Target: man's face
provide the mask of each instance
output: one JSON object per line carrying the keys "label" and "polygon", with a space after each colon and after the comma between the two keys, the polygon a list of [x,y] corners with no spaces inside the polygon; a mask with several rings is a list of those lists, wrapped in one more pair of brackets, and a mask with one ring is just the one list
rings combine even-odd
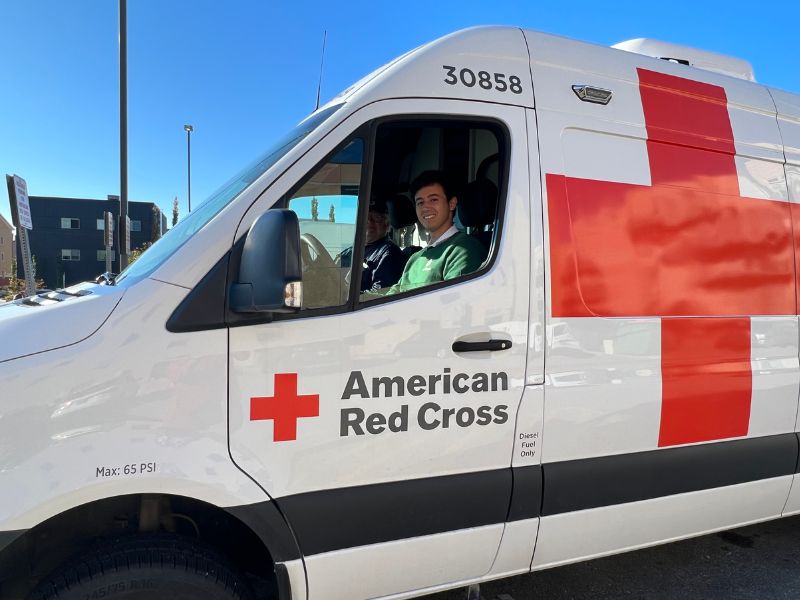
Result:
{"label": "man's face", "polygon": [[422,225],[431,235],[434,240],[443,234],[453,224],[452,213],[455,209],[457,202],[456,198],[447,199],[443,188],[438,182],[419,189],[415,196],[415,203],[417,218]]}
{"label": "man's face", "polygon": [[366,243],[368,244],[378,240],[386,236],[389,224],[387,215],[373,211],[369,211],[368,215],[366,233]]}

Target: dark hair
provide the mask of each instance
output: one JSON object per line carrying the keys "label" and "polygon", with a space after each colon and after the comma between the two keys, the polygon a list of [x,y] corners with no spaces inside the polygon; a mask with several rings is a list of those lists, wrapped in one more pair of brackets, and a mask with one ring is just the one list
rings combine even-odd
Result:
{"label": "dark hair", "polygon": [[428,170],[420,174],[411,182],[410,189],[412,200],[416,197],[417,192],[422,188],[430,185],[437,184],[442,186],[445,196],[448,201],[453,197],[452,189],[446,176],[442,171],[434,170]]}

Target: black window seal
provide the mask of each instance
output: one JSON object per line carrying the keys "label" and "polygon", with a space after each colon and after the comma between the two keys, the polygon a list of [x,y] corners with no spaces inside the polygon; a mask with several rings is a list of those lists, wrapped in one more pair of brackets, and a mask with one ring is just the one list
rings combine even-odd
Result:
{"label": "black window seal", "polygon": [[[307,175],[314,172],[355,139],[360,138],[364,140],[364,157],[359,194],[359,199],[349,297],[348,302],[335,306],[301,310],[296,313],[275,313],[241,314],[232,312],[226,304],[226,322],[229,327],[236,327],[336,315],[366,310],[392,302],[432,292],[479,278],[491,271],[497,260],[499,247],[505,227],[505,212],[509,188],[510,159],[512,150],[510,130],[506,123],[497,118],[472,115],[417,113],[419,114],[388,115],[371,120],[361,125],[316,164],[270,208],[285,208],[289,199],[306,181]],[[375,155],[374,148],[378,128],[387,123],[417,123],[421,126],[433,126],[437,123],[491,126],[500,137],[498,146],[500,174],[498,184],[498,200],[495,227],[486,261],[480,269],[457,278],[439,282],[388,296],[373,298],[368,301],[360,301],[360,286],[364,247],[364,227],[358,225],[365,222],[372,185]],[[234,245],[229,263],[228,287],[235,280],[243,247],[242,243]]]}
{"label": "black window seal", "polygon": [[498,251],[504,228],[504,219],[509,187],[510,156],[512,152],[509,127],[501,120],[489,117],[458,115],[421,114],[423,115],[403,115],[382,117],[374,121],[376,133],[379,126],[388,122],[393,123],[406,121],[419,123],[428,126],[437,122],[442,123],[452,122],[464,124],[490,125],[496,128],[501,137],[498,147],[500,174],[498,184],[498,199],[495,226],[486,261],[479,269],[471,273],[452,279],[435,283],[399,293],[358,302],[356,307],[358,311],[384,305],[388,303],[439,290],[479,278],[491,271],[497,261]]}

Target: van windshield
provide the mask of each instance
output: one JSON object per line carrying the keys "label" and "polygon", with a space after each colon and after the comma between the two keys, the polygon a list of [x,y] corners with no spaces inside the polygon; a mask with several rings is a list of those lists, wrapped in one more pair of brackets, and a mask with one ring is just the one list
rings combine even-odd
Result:
{"label": "van windshield", "polygon": [[116,279],[117,284],[127,279],[134,280],[146,277],[159,266],[245,189],[302,140],[340,108],[343,104],[338,104],[312,114],[279,140],[257,160],[231,179],[192,211],[142,254],[140,258],[123,271]]}

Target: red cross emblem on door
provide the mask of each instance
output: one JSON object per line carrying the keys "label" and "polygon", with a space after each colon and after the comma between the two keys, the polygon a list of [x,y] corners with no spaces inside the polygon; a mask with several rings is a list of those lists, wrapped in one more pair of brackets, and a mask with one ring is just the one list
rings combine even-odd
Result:
{"label": "red cross emblem on door", "polygon": [[553,317],[661,317],[662,404],[658,446],[665,446],[743,436],[748,434],[752,391],[750,315],[796,315],[791,210],[789,202],[743,197],[740,192],[733,135],[725,88],[638,68],[639,86],[646,126],[651,186],[644,186],[547,174]]}
{"label": "red cross emblem on door", "polygon": [[274,420],[273,442],[297,440],[297,422],[299,418],[319,416],[319,395],[298,395],[297,390],[298,375],[294,373],[274,374],[274,396],[266,397],[252,397],[250,401],[250,420]]}

